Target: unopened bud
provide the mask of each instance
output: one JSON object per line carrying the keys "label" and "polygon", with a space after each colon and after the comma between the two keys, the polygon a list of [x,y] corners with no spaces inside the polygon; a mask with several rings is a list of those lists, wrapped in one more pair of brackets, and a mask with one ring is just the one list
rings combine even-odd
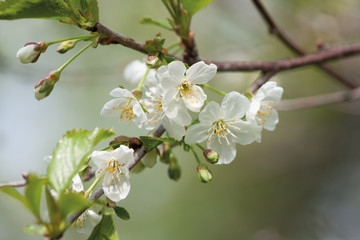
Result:
{"label": "unopened bud", "polygon": [[142,145],[142,143],[140,139],[135,137],[131,137],[129,140],[129,148],[131,148],[135,150],[135,151],[141,147]]}
{"label": "unopened bud", "polygon": [[69,41],[65,41],[60,44],[56,50],[58,52],[62,54],[67,52],[69,50],[73,49],[75,46],[77,42],[76,40],[67,40]]}
{"label": "unopened bud", "polygon": [[181,174],[181,170],[180,165],[179,165],[177,160],[173,154],[171,152],[170,155],[168,171],[169,178],[176,181],[180,179]]}
{"label": "unopened bud", "polygon": [[198,165],[197,168],[198,176],[201,182],[206,183],[210,182],[212,179],[212,174],[211,172],[206,165],[202,164]]}
{"label": "unopened bud", "polygon": [[135,89],[131,91],[131,92],[135,98],[139,101],[142,97],[143,92],[142,91],[138,89]]}
{"label": "unopened bud", "polygon": [[254,95],[253,94],[250,90],[247,90],[244,94],[244,95],[247,99],[251,101]]}
{"label": "unopened bud", "polygon": [[45,52],[47,48],[48,45],[44,42],[34,43],[36,42],[28,42],[30,43],[26,43],[17,53],[17,57],[23,64],[34,63],[37,61],[41,53]]}
{"label": "unopened bud", "polygon": [[166,142],[164,143],[158,148],[159,150],[160,161],[166,164],[168,164],[170,159],[171,148],[169,143]]}
{"label": "unopened bud", "polygon": [[56,82],[59,80],[60,76],[59,72],[57,71],[51,71],[48,76],[38,81],[35,86],[35,96],[37,100],[40,100],[46,97],[50,94],[54,87]]}
{"label": "unopened bud", "polygon": [[116,137],[111,141],[110,141],[109,145],[123,144],[127,144],[129,142],[130,138],[126,136],[122,135]]}
{"label": "unopened bud", "polygon": [[203,151],[203,154],[207,161],[210,163],[214,164],[218,162],[219,158],[219,154],[215,151],[210,149],[207,149]]}
{"label": "unopened bud", "polygon": [[146,64],[151,67],[158,67],[162,64],[161,63],[160,59],[156,56],[148,56],[147,58],[147,62]]}

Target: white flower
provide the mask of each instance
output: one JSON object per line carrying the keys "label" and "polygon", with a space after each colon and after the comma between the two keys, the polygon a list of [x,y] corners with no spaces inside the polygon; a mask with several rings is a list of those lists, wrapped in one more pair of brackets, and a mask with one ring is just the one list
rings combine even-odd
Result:
{"label": "white flower", "polygon": [[160,67],[157,71],[156,76],[160,81],[160,83],[165,90],[166,94],[164,96],[164,109],[169,118],[174,118],[177,114],[177,110],[179,109],[180,99],[184,103],[187,108],[195,112],[199,112],[207,97],[201,88],[195,84],[205,84],[215,76],[217,69],[216,65],[212,64],[208,65],[202,61],[192,65],[188,70],[181,61],[172,61],[169,65]]}
{"label": "white flower", "polygon": [[[143,123],[142,128],[149,130],[155,129],[158,125],[163,124],[169,135],[177,140],[181,140],[185,133],[185,126],[189,125],[192,120],[186,108],[182,102],[175,106],[179,107],[174,114],[174,118],[169,118],[164,110],[163,105],[163,99],[165,92],[163,88],[159,85],[158,80],[154,77],[150,77],[146,83],[145,87],[146,89],[144,98],[140,101],[147,110],[147,121]],[[167,109],[171,111],[175,109]]]}
{"label": "white flower", "polygon": [[[134,60],[127,65],[124,70],[124,77],[127,82],[131,83],[131,85],[136,86],[139,84],[142,78],[145,74],[147,70],[147,67],[145,63],[138,60]],[[155,70],[152,70],[152,72],[155,72]]]}
{"label": "white flower", "polygon": [[[81,233],[90,234],[95,226],[99,223],[101,219],[101,215],[98,214],[93,211],[94,210],[88,209],[81,214],[74,223],[73,225],[76,229],[77,232]],[[73,177],[72,182],[70,189],[73,192],[79,193],[84,191],[84,188],[80,177],[78,173]]]}
{"label": "white flower", "polygon": [[132,120],[139,126],[146,120],[146,116],[139,102],[133,95],[130,91],[126,89],[117,88],[110,91],[110,95],[117,98],[112,100],[111,100],[105,104],[101,111],[101,116],[120,116],[120,121],[130,124]]}
{"label": "white flower", "polygon": [[17,58],[24,64],[32,63],[36,62],[39,57],[41,53],[40,46],[38,43],[30,43],[18,50],[17,54]]}
{"label": "white flower", "polygon": [[249,144],[256,140],[256,141],[260,142],[261,138],[261,127],[251,122],[242,120],[250,105],[250,103],[248,99],[239,93],[235,92],[229,92],[223,99],[221,106],[215,102],[210,102],[199,115],[199,119],[200,123],[190,126],[187,131],[185,137],[185,143],[190,144],[199,143],[207,140],[207,148],[211,149],[219,153],[220,158],[217,164],[227,164],[233,161],[236,155],[236,143],[244,145]]}
{"label": "white flower", "polygon": [[104,179],[102,181],[102,185],[106,196],[113,201],[117,202],[125,198],[128,194],[130,190],[129,171],[125,165],[133,161],[133,149],[130,149],[122,144],[120,147],[111,152],[107,151],[96,151],[92,153],[92,159],[94,163],[98,168],[96,172],[96,177],[98,178],[104,175]]}
{"label": "white flower", "polygon": [[283,88],[277,86],[276,82],[267,82],[259,89],[251,101],[250,107],[246,115],[247,120],[255,122],[264,128],[268,130],[273,131],[279,121],[278,115],[277,111],[273,107],[280,101],[283,92]]}

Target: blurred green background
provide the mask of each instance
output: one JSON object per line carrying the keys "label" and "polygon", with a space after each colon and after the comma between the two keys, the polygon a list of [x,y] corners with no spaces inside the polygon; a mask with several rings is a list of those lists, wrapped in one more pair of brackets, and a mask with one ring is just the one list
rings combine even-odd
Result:
{"label": "blurred green background", "polygon": [[[255,240],[316,239],[328,240],[347,239],[360,239],[360,147],[360,105],[356,102],[312,109],[280,112],[280,122],[275,132],[263,131],[262,143],[238,147],[238,155],[232,164],[224,166],[210,166],[214,177],[211,183],[203,184],[197,178],[195,161],[190,153],[176,151],[182,170],[182,178],[177,182],[168,179],[166,166],[160,163],[140,174],[132,174],[131,179],[132,190],[127,198],[119,203],[131,213],[131,221],[116,221],[116,227],[121,239],[215,239],[251,239]],[[64,63],[75,51],[62,55],[55,53],[55,47],[50,47],[36,64],[23,65],[15,58],[17,50],[30,41],[49,41],[87,33],[75,27],[53,21],[35,20],[0,21],[0,183],[21,180],[21,172],[45,173],[47,165],[43,160],[44,156],[51,154],[56,142],[67,130],[75,128],[93,129],[97,126],[107,128],[113,127],[118,135],[138,136],[147,133],[133,126],[129,127],[120,124],[117,118],[102,118],[99,113],[104,103],[111,99],[108,93],[123,81],[123,69],[131,60],[142,59],[144,55],[118,45],[104,46],[88,50],[71,64],[62,74],[61,79],[50,96],[39,102],[34,98],[33,89],[36,82]],[[210,5],[194,16],[192,26],[201,56],[210,60],[273,60],[295,56],[273,36],[268,34],[266,26],[250,1],[240,0],[215,0]],[[310,52],[316,49],[315,43],[319,38],[331,45],[358,43],[360,35],[360,3],[356,0],[333,1],[299,0],[272,0],[264,3],[277,22],[294,41]],[[168,45],[178,40],[171,33],[153,26],[139,25],[139,20],[143,15],[164,20],[168,15],[160,1],[124,1],[109,0],[99,1],[101,23],[140,42],[152,38],[161,31]],[[275,78],[284,89],[284,99],[315,95],[344,89],[339,83],[315,67],[307,67],[278,74]],[[29,236],[22,229],[35,219],[18,204],[5,196],[0,195],[0,239],[42,239],[38,236]],[[225,91],[236,90],[242,92],[256,79],[259,73],[219,73],[211,84]],[[333,63],[336,69],[351,81],[359,83],[359,56]],[[87,239],[72,230],[65,234],[64,239]],[[208,92],[209,98],[220,100],[220,97]]]}

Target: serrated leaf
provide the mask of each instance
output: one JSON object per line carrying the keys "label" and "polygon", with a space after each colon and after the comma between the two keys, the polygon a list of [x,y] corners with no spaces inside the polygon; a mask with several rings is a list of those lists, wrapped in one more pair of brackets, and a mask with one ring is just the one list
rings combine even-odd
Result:
{"label": "serrated leaf", "polygon": [[79,129],[75,130],[69,131],[60,139],[54,151],[53,155],[52,160],[49,165],[47,174],[50,184],[55,191],[60,194],[63,192],[70,183],[75,174],[79,171],[82,166],[87,159],[87,157],[92,149],[101,141],[115,134],[112,130],[97,128],[93,131]]}
{"label": "serrated leaf", "polygon": [[200,10],[212,2],[214,0],[180,0],[180,1],[188,12],[189,12],[190,15],[193,15]]}
{"label": "serrated leaf", "polygon": [[25,190],[25,196],[28,202],[28,205],[33,214],[40,220],[41,219],[40,210],[41,197],[42,191],[44,184],[46,184],[47,180],[43,178],[39,178],[35,175],[31,174],[28,177],[28,181],[27,186]]}
{"label": "serrated leaf", "polygon": [[81,16],[85,18],[87,22],[97,22],[99,19],[99,14],[98,1],[96,0],[67,0],[69,4],[71,4],[77,11],[81,12]]}
{"label": "serrated leaf", "polygon": [[21,203],[28,209],[30,210],[29,205],[27,199],[14,188],[9,186],[5,186],[0,188],[0,192],[2,192],[13,198],[17,200]]}
{"label": "serrated leaf", "polygon": [[111,216],[109,215],[103,215],[102,219],[95,227],[88,239],[89,240],[119,240],[118,235],[114,226],[113,220]]}
{"label": "serrated leaf", "polygon": [[76,20],[73,18],[73,14],[67,5],[61,0],[7,0],[3,1],[0,1],[0,19],[6,19],[8,20],[26,18],[37,18],[57,20],[72,23]]}
{"label": "serrated leaf", "polygon": [[140,136],[140,138],[147,152],[149,152],[153,149],[157,147],[159,145],[165,142],[172,144],[177,142],[175,139],[171,138],[163,138],[147,136]]}
{"label": "serrated leaf", "polygon": [[126,209],[122,207],[116,206],[114,210],[117,216],[122,219],[126,221],[130,219],[130,215]]}
{"label": "serrated leaf", "polygon": [[172,26],[168,23],[164,21],[156,20],[153,19],[149,17],[142,17],[144,18],[140,19],[140,23],[143,24],[148,24],[158,26],[168,30],[173,31],[173,30]]}

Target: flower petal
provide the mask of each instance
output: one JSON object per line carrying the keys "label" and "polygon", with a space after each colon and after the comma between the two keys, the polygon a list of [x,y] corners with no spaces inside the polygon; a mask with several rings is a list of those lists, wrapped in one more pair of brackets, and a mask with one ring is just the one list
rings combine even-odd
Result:
{"label": "flower petal", "polygon": [[113,99],[107,102],[103,107],[100,114],[101,114],[101,116],[111,117],[120,115],[119,114],[119,110],[113,109],[116,108],[126,100],[122,98],[116,98],[118,99]]}
{"label": "flower petal", "polygon": [[177,98],[178,93],[177,89],[170,89],[165,95],[163,99],[163,110],[165,113],[167,117],[172,118],[176,117],[178,114],[179,108],[181,108],[181,103],[180,99]]}
{"label": "flower petal", "polygon": [[236,154],[236,144],[227,145],[226,143],[220,144],[220,142],[215,139],[212,139],[207,145],[208,148],[213,150],[217,152],[219,155],[219,159],[217,163],[215,164],[228,164],[232,162],[235,158]]}
{"label": "flower petal", "polygon": [[241,94],[237,92],[233,91],[234,92],[227,93],[222,102],[221,107],[224,111],[226,119],[230,119],[234,118],[236,119],[240,119],[245,115],[248,110],[250,106],[250,102],[246,97]]}
{"label": "flower petal", "polygon": [[112,158],[116,160],[120,163],[123,164],[127,164],[133,161],[134,157],[133,156],[134,150],[127,147],[128,146],[120,145],[120,147],[114,150],[111,154],[112,154]]}
{"label": "flower petal", "polygon": [[206,124],[210,127],[213,123],[214,122],[219,120],[223,118],[224,116],[224,114],[218,103],[217,103],[213,101],[208,104],[205,107],[200,113],[199,115],[199,119],[202,124]]}
{"label": "flower petal", "polygon": [[134,98],[134,97],[130,91],[126,89],[118,88],[116,88],[112,90],[109,95],[114,97],[125,98]]}
{"label": "flower petal", "polygon": [[169,117],[164,117],[162,120],[164,127],[168,133],[170,137],[171,137],[177,140],[181,140],[182,138],[185,134],[185,129],[184,125],[180,124],[175,121],[176,118],[172,119],[168,118]]}
{"label": "flower petal", "polygon": [[125,80],[129,82],[134,86],[136,86],[140,82],[142,78],[145,74],[147,70],[147,67],[145,63],[138,60],[134,60],[128,64],[124,70],[124,76]]}
{"label": "flower petal", "polygon": [[175,88],[182,83],[183,79],[185,78],[184,74],[186,70],[185,66],[182,62],[178,61],[174,61],[170,63],[169,63],[167,67],[160,67],[157,71],[156,77],[159,80],[162,87],[168,90],[172,88]]}
{"label": "flower petal", "polygon": [[277,125],[279,121],[278,112],[274,109],[272,109],[271,116],[266,118],[265,120],[266,120],[264,125],[262,126],[266,129],[270,131],[271,131],[275,130],[276,126]]}
{"label": "flower petal", "polygon": [[182,96],[183,101],[186,107],[190,110],[194,112],[199,112],[205,101],[207,97],[201,87],[194,85],[193,85],[190,87],[193,93],[193,95],[191,96],[185,96],[187,95]]}
{"label": "flower petal", "polygon": [[240,144],[242,145],[246,145],[251,143],[255,141],[260,142],[261,140],[261,133],[262,127],[257,124],[253,122],[245,121],[241,120],[237,120],[236,123],[232,123],[230,128],[233,134],[238,137],[235,141],[235,142]]}
{"label": "flower petal", "polygon": [[77,174],[72,178],[72,182],[71,189],[72,191],[78,193],[84,191],[84,189],[81,178],[80,178],[79,174]]}
{"label": "flower petal", "polygon": [[208,132],[212,125],[204,124],[201,121],[199,124],[195,124],[189,127],[186,132],[185,137],[185,143],[190,144],[199,143],[203,142],[208,139],[210,133],[208,133]]}
{"label": "flower petal", "polygon": [[115,202],[117,202],[125,198],[128,194],[130,190],[130,184],[128,175],[120,174],[119,177],[120,182],[116,179],[111,180],[112,174],[106,174],[106,175],[102,184],[105,195],[110,199]]}
{"label": "flower petal", "polygon": [[191,83],[194,84],[204,84],[211,80],[216,74],[217,70],[217,69],[216,65],[212,64],[208,65],[202,61],[194,64],[186,71],[186,80]]}

